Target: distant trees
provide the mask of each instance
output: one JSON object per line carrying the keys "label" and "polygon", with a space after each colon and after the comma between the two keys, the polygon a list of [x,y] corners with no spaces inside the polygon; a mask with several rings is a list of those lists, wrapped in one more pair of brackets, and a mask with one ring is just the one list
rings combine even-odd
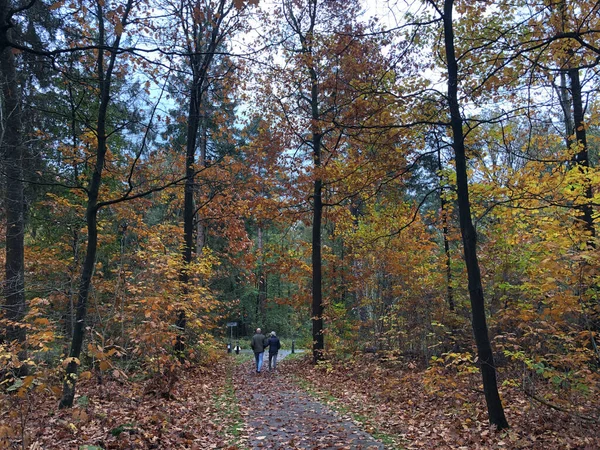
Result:
{"label": "distant trees", "polygon": [[[269,113],[271,127],[280,127],[285,131],[284,146],[296,150],[283,160],[290,165],[290,190],[285,197],[297,205],[298,220],[310,210],[311,241],[310,245],[312,338],[314,362],[324,359],[326,308],[335,301],[335,292],[346,287],[335,287],[336,280],[352,279],[346,272],[352,264],[345,260],[334,262],[339,256],[331,251],[339,235],[328,245],[324,245],[324,227],[337,228],[338,211],[348,211],[357,197],[371,195],[383,184],[398,177],[405,167],[395,167],[389,158],[392,153],[402,163],[403,153],[390,124],[385,107],[394,102],[385,89],[395,74],[386,65],[393,57],[386,58],[380,50],[386,43],[375,31],[356,20],[360,6],[357,2],[325,2],[313,0],[303,3],[283,2],[277,12],[286,25],[273,24],[281,44],[282,61],[262,76],[264,87],[261,95],[275,111]],[[331,261],[331,268],[324,264],[325,260]]]}

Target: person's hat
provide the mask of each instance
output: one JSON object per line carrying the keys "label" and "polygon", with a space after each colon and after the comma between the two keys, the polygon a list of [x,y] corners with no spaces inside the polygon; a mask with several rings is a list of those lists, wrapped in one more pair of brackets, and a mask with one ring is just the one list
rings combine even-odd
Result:
{"label": "person's hat", "polygon": [[271,334],[271,336],[276,336],[276,335],[275,331],[273,331],[269,334]]}

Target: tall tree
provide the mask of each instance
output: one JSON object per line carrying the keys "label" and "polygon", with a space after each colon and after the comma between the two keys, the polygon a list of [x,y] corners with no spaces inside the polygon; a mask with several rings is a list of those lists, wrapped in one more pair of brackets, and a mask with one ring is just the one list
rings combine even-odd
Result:
{"label": "tall tree", "polygon": [[13,16],[17,11],[9,0],[1,0],[0,5],[0,62],[1,104],[0,143],[4,165],[6,189],[5,198],[6,222],[6,254],[4,295],[5,301],[5,316],[9,321],[5,338],[9,341],[16,340],[22,344],[25,340],[25,330],[20,323],[25,314],[26,308],[24,272],[24,247],[25,213],[23,175],[22,110],[20,87],[18,79],[15,57],[11,43],[14,42],[14,29]]}
{"label": "tall tree", "polygon": [[325,306],[322,282],[323,273],[322,260],[323,181],[323,148],[327,122],[330,118],[327,109],[332,104],[327,102],[326,95],[333,93],[326,88],[326,79],[332,75],[324,70],[325,56],[323,49],[327,44],[318,41],[326,39],[321,29],[327,25],[335,28],[335,19],[339,19],[346,8],[336,2],[327,3],[317,0],[309,0],[300,3],[284,0],[282,4],[284,18],[291,33],[291,52],[303,74],[301,80],[295,80],[299,87],[299,101],[304,104],[302,113],[306,115],[307,130],[301,132],[307,134],[304,144],[310,147],[312,168],[312,192],[311,196],[312,230],[311,253],[312,289],[311,312],[312,319],[313,360],[316,362],[323,359],[324,344],[324,319],[323,315]]}
{"label": "tall tree", "polygon": [[[587,45],[585,40],[596,35],[600,21],[598,17],[600,6],[597,2],[576,4],[566,0],[548,6],[531,1],[529,6],[533,12],[532,23],[537,22],[533,30],[524,29],[522,39],[524,43],[520,50],[525,53],[533,53],[536,57],[530,58],[532,70],[549,73],[557,73],[561,83],[557,88],[559,101],[563,114],[567,146],[574,152],[572,160],[574,169],[581,174],[582,194],[583,200],[576,203],[580,214],[580,220],[587,237],[588,246],[594,247],[595,230],[592,207],[593,199],[592,187],[587,173],[590,166],[587,139],[587,125],[585,119],[584,92],[580,75],[598,67],[598,53],[594,47]],[[567,87],[566,77],[570,81]]]}
{"label": "tall tree", "polygon": [[485,396],[490,423],[501,429],[508,427],[497,385],[496,368],[489,336],[486,317],[484,296],[477,253],[477,234],[473,224],[469,196],[469,191],[463,122],[458,95],[459,77],[459,68],[456,56],[453,20],[454,0],[444,0],[442,12],[447,76],[447,96],[449,109],[455,159],[459,216],[460,226],[463,243],[464,258],[467,269],[468,277],[469,295],[471,303],[473,331],[476,343]]}
{"label": "tall tree", "polygon": [[[96,67],[99,101],[95,126],[96,144],[94,163],[86,190],[87,196],[86,218],[87,228],[87,241],[85,258],[81,270],[78,292],[75,324],[69,354],[66,360],[66,368],[62,396],[60,403],[60,407],[68,407],[72,406],[75,394],[75,387],[79,362],[85,331],[87,306],[96,259],[98,244],[98,224],[99,196],[108,149],[108,143],[109,133],[107,129],[107,119],[115,73],[116,64],[124,28],[128,25],[129,16],[134,4],[133,0],[128,0],[121,8],[122,13],[114,29],[110,30],[106,20],[106,12],[104,2],[98,1],[95,5],[95,9],[98,29],[96,46],[107,51],[97,51]],[[108,41],[112,33],[112,42]]]}
{"label": "tall tree", "polygon": [[[208,119],[205,115],[211,109],[204,103],[208,100],[207,94],[215,78],[214,67],[219,57],[219,53],[226,53],[227,40],[240,27],[240,10],[246,8],[247,2],[238,2],[230,0],[208,0],[202,3],[187,1],[172,6],[173,12],[178,21],[173,38],[176,46],[180,35],[184,44],[181,54],[187,61],[186,65],[189,72],[187,107],[185,154],[186,162],[186,178],[184,190],[183,235],[183,266],[180,273],[180,280],[184,298],[187,294],[188,284],[190,280],[189,267],[193,260],[193,254],[197,247],[194,238],[194,224],[197,223],[198,240],[204,241],[204,237],[200,236],[204,231],[199,220],[195,220],[198,212],[193,198],[198,191],[196,180],[197,175],[205,166],[207,132],[204,128]],[[182,331],[186,329],[186,315],[184,309],[177,312],[176,325]],[[184,347],[183,336],[180,336],[175,348],[180,352]],[[197,154],[199,142],[201,147],[200,165],[198,163]]]}
{"label": "tall tree", "polygon": [[[272,69],[260,75],[262,96],[256,103],[266,101],[277,109],[271,118],[273,125],[282,128],[290,154],[284,159],[289,166],[290,178],[286,198],[295,198],[297,217],[310,225],[311,316],[312,324],[313,358],[315,363],[324,358],[325,338],[325,308],[335,297],[333,278],[324,283],[326,276],[338,277],[324,262],[330,255],[323,229],[328,217],[335,218],[337,209],[345,210],[359,192],[374,192],[402,172],[405,153],[396,134],[380,129],[381,122],[389,122],[389,111],[384,107],[391,101],[383,86],[392,82],[402,64],[394,65],[394,70],[382,50],[385,44],[376,24],[363,25],[359,20],[360,6],[358,2],[311,0],[298,2],[285,0],[277,10],[277,19],[273,21],[274,35],[280,42],[281,54],[270,63]],[[384,157],[379,153],[382,149],[388,150]]]}

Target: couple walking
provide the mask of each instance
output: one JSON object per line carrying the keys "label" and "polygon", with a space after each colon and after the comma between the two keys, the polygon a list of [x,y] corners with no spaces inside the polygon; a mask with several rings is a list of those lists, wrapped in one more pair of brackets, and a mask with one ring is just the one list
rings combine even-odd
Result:
{"label": "couple walking", "polygon": [[276,335],[275,331],[271,331],[269,338],[265,337],[260,328],[257,328],[256,333],[253,337],[251,343],[251,347],[254,352],[256,363],[256,372],[260,374],[263,363],[264,352],[267,347],[269,348],[269,370],[275,370],[276,368],[278,351],[281,346],[279,338]]}

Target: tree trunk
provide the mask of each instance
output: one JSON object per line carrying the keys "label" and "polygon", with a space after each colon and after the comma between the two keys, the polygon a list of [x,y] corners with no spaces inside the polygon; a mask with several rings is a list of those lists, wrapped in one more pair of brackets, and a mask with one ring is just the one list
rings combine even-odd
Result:
{"label": "tree trunk", "polygon": [[[575,68],[570,68],[568,72],[571,88],[571,96],[573,104],[573,122],[575,142],[570,142],[570,145],[578,145],[578,151],[574,157],[574,162],[583,172],[587,171],[589,164],[587,140],[586,127],[585,129],[582,95],[582,91],[579,73],[579,69]],[[580,218],[583,223],[584,229],[588,236],[587,242],[591,248],[595,248],[594,238],[595,236],[595,230],[592,213],[593,213],[591,204],[593,197],[592,188],[588,178],[586,176],[585,197],[589,202],[579,206],[580,214]],[[567,139],[571,139],[572,133]]]}
{"label": "tree trunk", "polygon": [[[322,181],[318,175],[314,182],[313,199],[312,249],[312,326],[313,348],[313,359],[315,363],[323,359],[324,344],[323,325],[323,314],[324,308],[322,290],[322,261],[321,230],[323,206],[322,201]],[[314,132],[312,140],[313,144],[314,168],[319,169],[321,165],[321,143],[322,135]]]}
{"label": "tree trunk", "polygon": [[[6,183],[5,203],[6,213],[6,250],[4,295],[5,299],[5,318],[15,323],[6,328],[5,337],[8,342],[15,340],[24,345],[26,336],[25,329],[20,324],[26,311],[24,272],[24,221],[25,211],[23,177],[23,151],[21,143],[22,122],[20,93],[14,55],[7,42],[2,42],[0,49],[0,72],[2,87],[2,114],[1,147],[4,160]],[[8,9],[7,1],[1,1],[0,5],[2,17],[0,19],[3,24],[8,20],[6,16]],[[25,349],[21,349],[20,358],[26,359]]]}
{"label": "tree trunk", "polygon": [[460,225],[464,249],[464,255],[468,276],[468,283],[472,312],[472,324],[478,352],[478,358],[481,370],[489,421],[499,429],[509,428],[497,387],[496,370],[491,345],[488,334],[486,319],[484,297],[476,247],[476,232],[472,223],[469,196],[467,171],[462,119],[458,98],[458,67],[454,45],[454,37],[452,13],[453,7],[453,0],[445,0],[443,14],[444,38],[448,77],[448,100],[451,117],[451,124],[455,157]]}
{"label": "tree trunk", "polygon": [[[63,385],[63,393],[59,406],[63,408],[72,406],[75,394],[75,387],[79,362],[85,331],[85,324],[89,294],[95,263],[97,248],[97,201],[104,162],[105,152],[101,155],[100,150],[101,146],[99,138],[99,150],[96,165],[90,186],[86,215],[88,238],[86,253],[81,275],[76,312],[76,317],[66,373]],[[103,144],[106,151],[106,138]]]}
{"label": "tree trunk", "polygon": [[[188,270],[189,266],[192,262],[192,253],[194,246],[194,218],[195,164],[195,156],[198,128],[200,120],[200,110],[201,82],[200,78],[197,74],[197,56],[192,55],[191,59],[194,75],[190,97],[190,101],[188,111],[187,132],[186,151],[186,178],[184,190],[184,234],[183,259],[183,266],[180,272],[179,279],[181,283],[182,294],[185,300],[188,294],[189,274]],[[183,334],[185,330],[187,320],[185,310],[181,309],[176,312],[176,326],[179,331],[175,345],[175,351],[178,352],[181,358],[185,349],[185,344]]]}
{"label": "tree trunk", "polygon": [[454,311],[455,307],[453,294],[452,281],[451,259],[448,234],[449,234],[448,221],[448,212],[447,201],[443,194],[444,187],[443,184],[443,178],[441,174],[442,167],[440,150],[438,147],[438,169],[440,172],[439,178],[440,186],[440,204],[442,223],[442,231],[445,257],[446,281],[447,302],[450,311]]}
{"label": "tree trunk", "polygon": [[[206,167],[206,160],[208,141],[208,113],[206,110],[201,125],[202,128],[200,136],[200,156],[199,165],[202,167]],[[201,254],[203,249],[206,244],[206,229],[201,218],[200,211],[196,211],[196,253],[197,257]]]}
{"label": "tree trunk", "polygon": [[257,324],[261,324],[265,317],[265,306],[267,295],[266,277],[264,271],[263,241],[263,234],[262,227],[259,225],[257,232],[257,248],[259,261],[258,261],[257,286],[258,295],[257,293],[256,314],[256,320]]}
{"label": "tree trunk", "polygon": [[[209,71],[218,45],[223,37],[221,26],[225,17],[231,10],[225,10],[226,0],[220,0],[214,11],[209,11],[213,16],[212,29],[208,35],[208,40],[204,41],[205,35],[198,33],[196,27],[192,27],[194,31],[188,36],[190,40],[188,49],[192,74],[192,80],[188,113],[188,119],[186,145],[186,179],[184,191],[184,234],[183,265],[179,277],[182,287],[182,293],[184,300],[187,296],[190,277],[189,266],[192,262],[192,255],[194,248],[194,222],[195,212],[194,201],[196,166],[195,155],[201,115],[200,114],[204,91],[207,89]],[[184,309],[177,311],[176,325],[180,331],[175,348],[181,354],[185,346],[182,333],[186,327],[186,315]],[[187,3],[192,9],[196,9],[193,3]],[[187,29],[188,24],[182,23],[183,28]],[[193,21],[197,19],[195,12]],[[206,25],[202,23],[201,28]]]}
{"label": "tree trunk", "polygon": [[560,71],[560,78],[561,82],[559,90],[559,97],[564,120],[565,128],[566,144],[569,149],[573,141],[571,137],[574,133],[574,129],[572,117],[571,112],[571,102],[568,89],[566,82],[566,76],[565,71]]}
{"label": "tree trunk", "polygon": [[319,4],[317,0],[308,0],[307,11],[308,28],[303,32],[300,22],[293,12],[292,2],[284,2],[288,22],[301,43],[301,53],[307,58],[303,59],[310,81],[310,95],[308,102],[310,107],[311,129],[311,138],[314,178],[312,196],[313,208],[311,262],[312,272],[312,319],[313,359],[315,363],[323,359],[324,355],[324,337],[323,333],[324,327],[323,315],[324,307],[322,287],[322,255],[321,232],[323,208],[322,194],[323,182],[320,172],[321,166],[321,150],[323,135],[320,128],[319,122],[321,118],[319,107],[320,100],[319,87],[319,80],[313,61],[314,56],[312,46],[313,34],[317,18],[317,11]]}
{"label": "tree trunk", "polygon": [[[195,173],[195,157],[198,129],[200,121],[200,102],[201,90],[200,81],[198,75],[194,75],[191,92],[188,112],[187,129],[186,154],[186,178],[184,194],[184,243],[183,256],[184,264],[187,265],[192,262],[192,251],[194,247],[193,231],[194,215],[194,195]],[[188,282],[189,277],[185,268],[181,274],[181,280],[184,284]],[[192,56],[192,65],[197,66],[197,57]]]}

